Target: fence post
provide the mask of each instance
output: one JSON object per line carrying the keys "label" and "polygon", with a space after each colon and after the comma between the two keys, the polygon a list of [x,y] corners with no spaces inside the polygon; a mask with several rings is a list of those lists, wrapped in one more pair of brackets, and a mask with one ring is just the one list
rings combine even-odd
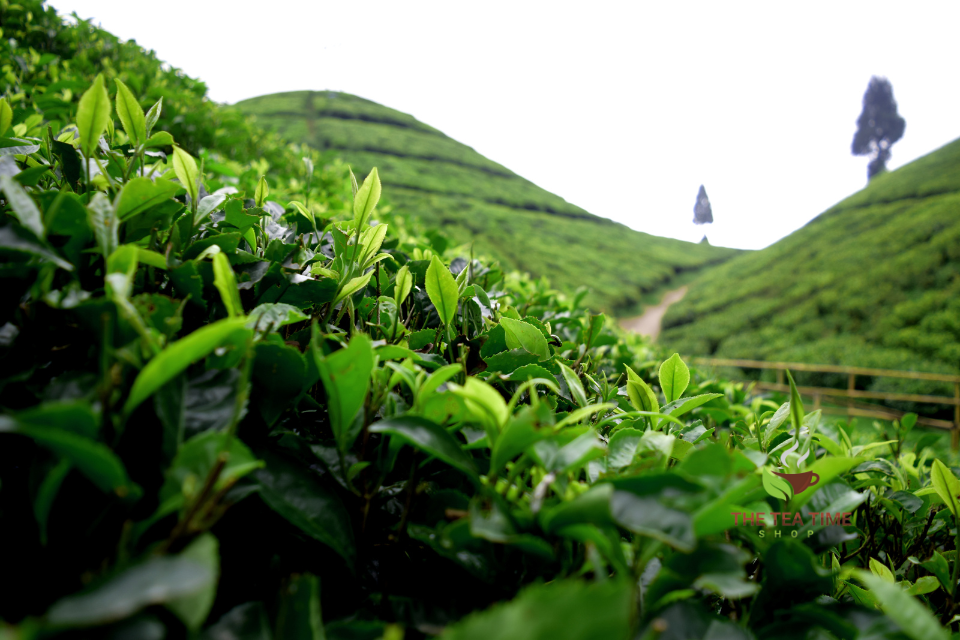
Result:
{"label": "fence post", "polygon": [[848,393],[851,393],[851,395],[847,403],[847,409],[848,419],[852,418],[853,413],[854,401],[853,396],[852,398],[852,392],[855,391],[855,382],[856,374],[850,373],[848,381]]}
{"label": "fence post", "polygon": [[951,434],[951,445],[953,450],[956,451],[960,448],[960,382],[956,382],[954,399],[955,403],[954,412],[954,427]]}
{"label": "fence post", "polygon": [[776,380],[778,385],[783,385],[784,383],[784,373],[782,368],[778,368],[776,371]]}

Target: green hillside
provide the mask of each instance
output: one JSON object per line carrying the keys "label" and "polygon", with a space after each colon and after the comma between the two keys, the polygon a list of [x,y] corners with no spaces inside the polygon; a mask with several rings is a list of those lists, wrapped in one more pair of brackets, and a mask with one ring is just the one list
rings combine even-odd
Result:
{"label": "green hillside", "polygon": [[801,229],[764,250],[740,256],[704,274],[693,283],[686,297],[667,312],[661,340],[683,352],[707,355],[955,372],[960,362],[960,143],[959,139],[902,168],[874,179],[868,187],[834,206]]}
{"label": "green hillside", "polygon": [[346,93],[301,91],[263,96],[240,102],[236,106],[294,142],[305,141],[315,148],[334,151],[353,166],[359,176],[377,165],[395,211],[419,217],[427,226],[439,226],[458,243],[474,242],[476,249],[512,268],[550,277],[553,284],[571,291],[586,283],[592,290],[590,302],[613,312],[629,312],[645,294],[668,287],[709,265],[717,264],[735,254],[734,250],[690,243],[648,235],[591,214],[523,178],[411,116]]}

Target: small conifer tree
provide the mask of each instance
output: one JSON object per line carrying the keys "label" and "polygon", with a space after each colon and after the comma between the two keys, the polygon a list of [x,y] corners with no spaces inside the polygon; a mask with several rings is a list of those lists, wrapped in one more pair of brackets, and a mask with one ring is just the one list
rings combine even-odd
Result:
{"label": "small conifer tree", "polygon": [[712,210],[710,202],[703,185],[700,185],[694,209],[694,216],[693,223],[696,225],[701,225],[713,222]]}
{"label": "small conifer tree", "polygon": [[887,79],[873,76],[863,97],[863,110],[857,121],[857,129],[852,144],[852,155],[867,155],[872,158],[868,166],[868,180],[885,170],[887,161],[891,154],[890,147],[902,137],[905,129],[905,120],[897,113],[897,105],[893,97],[892,86]]}

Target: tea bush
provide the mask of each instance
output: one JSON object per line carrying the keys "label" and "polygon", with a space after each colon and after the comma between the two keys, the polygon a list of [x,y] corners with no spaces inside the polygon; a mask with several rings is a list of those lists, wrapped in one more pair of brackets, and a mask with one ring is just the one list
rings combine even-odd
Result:
{"label": "tea bush", "polygon": [[79,100],[75,120],[57,128],[0,102],[0,158],[0,360],[0,547],[3,551],[2,637],[396,638],[441,635],[448,638],[947,638],[956,625],[959,480],[922,440],[911,449],[904,444],[915,418],[906,418],[890,441],[855,445],[844,427],[821,424],[819,412],[806,413],[796,394],[784,405],[748,396],[741,385],[698,377],[676,354],[666,358],[573,299],[447,246],[436,233],[420,236],[377,210],[382,188],[376,168],[359,184],[330,168],[318,187],[309,158],[296,191],[261,177],[249,191],[224,183],[166,133],[164,154],[149,154],[163,107],[142,108],[133,90],[117,80],[113,99],[98,75]]}

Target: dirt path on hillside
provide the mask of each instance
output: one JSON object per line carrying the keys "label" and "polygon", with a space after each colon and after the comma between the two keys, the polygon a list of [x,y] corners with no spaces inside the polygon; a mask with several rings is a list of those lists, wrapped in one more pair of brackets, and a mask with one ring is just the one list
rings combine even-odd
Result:
{"label": "dirt path on hillside", "polygon": [[687,286],[666,292],[658,305],[647,308],[642,315],[625,319],[620,322],[621,327],[627,330],[647,336],[655,341],[660,333],[662,319],[669,307],[683,298],[687,291]]}

